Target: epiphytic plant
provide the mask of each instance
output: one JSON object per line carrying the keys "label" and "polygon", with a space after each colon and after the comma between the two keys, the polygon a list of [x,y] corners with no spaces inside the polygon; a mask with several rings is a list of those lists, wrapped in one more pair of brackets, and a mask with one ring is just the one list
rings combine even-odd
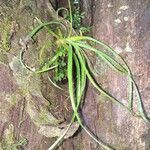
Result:
{"label": "epiphytic plant", "polygon": [[[144,119],[145,121],[149,121],[149,119],[146,115],[143,108],[142,102],[139,91],[137,85],[134,80],[130,69],[123,58],[114,51],[113,49],[103,42],[88,36],[84,36],[81,34],[78,35],[74,30],[72,24],[73,21],[70,1],[68,0],[70,10],[69,15],[70,19],[69,26],[63,23],[61,18],[53,21],[47,22],[43,22],[38,19],[40,25],[33,30],[27,37],[31,40],[41,29],[45,28],[50,35],[54,38],[54,41],[49,41],[51,47],[55,47],[55,51],[54,56],[50,59],[38,70],[34,70],[26,65],[23,59],[24,52],[27,50],[26,44],[22,49],[21,56],[21,61],[24,66],[28,69],[37,73],[44,73],[49,71],[53,71],[57,74],[54,74],[54,79],[57,81],[63,80],[64,78],[68,80],[68,86],[69,94],[73,111],[72,119],[67,129],[62,136],[58,138],[58,140],[48,149],[50,150],[56,147],[60,143],[74,121],[76,120],[79,124],[86,132],[90,137],[96,141],[99,145],[108,150],[114,149],[100,140],[99,140],[88,130],[84,124],[82,119],[79,114],[78,109],[84,96],[87,80],[89,80],[96,89],[104,95],[110,100],[129,110],[133,114]],[[121,101],[118,100],[110,94],[97,83],[93,76],[92,68],[90,66],[89,58],[85,53],[89,51],[94,52],[97,56],[110,66],[113,69],[129,79],[130,91],[129,102],[129,106],[124,105]],[[137,96],[138,102],[138,109],[139,113],[133,112],[133,91],[134,89]],[[90,45],[96,44],[103,47],[104,51],[98,49]],[[61,88],[55,83],[51,79],[51,81],[56,87]]]}

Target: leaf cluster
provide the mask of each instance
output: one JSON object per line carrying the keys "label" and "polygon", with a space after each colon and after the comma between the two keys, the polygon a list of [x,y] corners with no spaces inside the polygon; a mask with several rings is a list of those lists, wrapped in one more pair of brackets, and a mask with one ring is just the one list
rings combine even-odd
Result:
{"label": "leaf cluster", "polygon": [[[39,73],[45,73],[51,71],[55,71],[55,81],[59,81],[67,77],[68,83],[68,88],[71,104],[73,110],[73,114],[72,119],[68,127],[62,136],[58,138],[58,140],[48,149],[50,150],[56,147],[62,140],[69,129],[71,125],[74,121],[77,121],[81,127],[85,130],[88,135],[101,146],[105,149],[109,150],[113,148],[103,142],[95,137],[86,127],[79,113],[79,109],[82,99],[83,101],[85,91],[87,84],[87,80],[91,82],[94,87],[102,94],[110,100],[115,103],[128,110],[133,114],[144,119],[144,120],[149,122],[149,118],[146,115],[143,106],[139,91],[137,85],[134,80],[132,73],[129,67],[123,58],[119,55],[109,46],[105,43],[88,36],[79,35],[74,33],[72,12],[70,2],[68,0],[70,8],[70,28],[66,27],[64,28],[65,24],[59,19],[54,21],[47,22],[43,22],[39,20],[40,25],[33,30],[27,37],[33,38],[40,31],[45,28],[50,35],[55,39],[51,42],[51,46],[56,48],[53,57],[46,62],[41,68],[34,71],[34,72]],[[88,56],[85,54],[88,52],[92,52],[96,54],[99,59],[103,60],[107,64],[114,70],[119,73],[123,76],[128,78],[130,88],[129,92],[130,94],[128,102],[130,104],[127,106],[118,100],[109,93],[95,80]],[[137,97],[138,107],[139,114],[133,111],[133,89]],[[96,44],[105,49],[105,51],[98,49],[93,46],[91,46]],[[22,64],[27,68],[31,70],[31,68],[26,65],[23,61],[23,57],[21,57]],[[50,80],[57,88],[62,89],[55,83],[50,79]],[[64,29],[66,34],[68,35],[64,34]],[[23,53],[20,55],[23,56]]]}

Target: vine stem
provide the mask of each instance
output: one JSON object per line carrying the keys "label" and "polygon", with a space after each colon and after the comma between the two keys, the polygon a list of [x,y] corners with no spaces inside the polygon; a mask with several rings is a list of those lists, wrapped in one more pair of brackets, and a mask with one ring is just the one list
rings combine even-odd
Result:
{"label": "vine stem", "polygon": [[68,0],[69,9],[70,23],[70,28],[68,37],[70,37],[72,33],[73,25],[72,26],[73,22],[72,11],[71,4],[70,0]]}

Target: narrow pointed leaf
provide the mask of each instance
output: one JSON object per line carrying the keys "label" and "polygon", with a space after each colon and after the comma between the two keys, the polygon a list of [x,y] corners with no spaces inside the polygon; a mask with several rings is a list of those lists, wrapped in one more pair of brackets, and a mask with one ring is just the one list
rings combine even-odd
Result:
{"label": "narrow pointed leaf", "polygon": [[82,43],[78,42],[77,45],[83,48],[90,50],[94,52],[102,59],[106,62],[108,63],[108,65],[112,67],[116,70],[124,74],[128,74],[128,71],[122,66],[124,65],[122,65],[118,62],[103,52],[96,49],[87,44]]}

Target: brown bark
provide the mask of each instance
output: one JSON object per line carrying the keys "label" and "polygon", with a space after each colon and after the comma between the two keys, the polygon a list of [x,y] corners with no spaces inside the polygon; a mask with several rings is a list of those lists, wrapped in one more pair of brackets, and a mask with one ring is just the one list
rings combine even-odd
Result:
{"label": "brown bark", "polygon": [[[93,35],[96,39],[103,40],[115,49],[119,54],[123,56],[131,68],[141,93],[145,109],[149,117],[150,115],[150,106],[149,108],[150,99],[149,95],[150,95],[149,87],[150,77],[149,70],[150,50],[148,46],[149,28],[149,10],[150,2],[141,0],[135,1],[127,1],[123,0],[119,1],[105,0],[89,1],[91,0],[83,0],[84,5],[82,6],[87,14],[85,19],[87,23],[92,24]],[[115,149],[120,150],[124,149],[125,150],[148,150],[150,146],[150,135],[149,131],[150,125],[142,120],[137,118],[133,116],[127,111],[117,106],[109,101],[104,101],[105,98],[98,94],[92,86],[90,85],[89,89],[88,89],[86,98],[82,113],[85,121],[88,126],[99,138],[113,146]],[[127,104],[127,94],[128,96],[127,87],[127,79],[112,71],[101,61],[97,58],[94,68],[97,73],[97,80],[102,83],[107,90],[120,100],[126,104]],[[72,149],[78,149],[88,150],[92,150],[101,149],[96,143],[91,140],[87,134],[82,130],[73,140]],[[66,141],[63,145],[63,150],[68,146],[66,143],[71,143],[70,141]],[[77,139],[80,141],[79,143]],[[136,108],[133,109],[137,110]]]}
{"label": "brown bark", "polygon": [[[4,47],[1,48],[0,55],[0,136],[1,144],[11,145],[18,142],[21,137],[25,137],[28,141],[28,145],[22,147],[27,150],[47,150],[56,139],[49,138],[38,132],[44,124],[44,129],[47,125],[51,128],[52,133],[54,128],[60,131],[59,124],[65,120],[64,127],[69,120],[71,111],[70,104],[66,99],[68,92],[60,92],[48,83],[45,76],[41,78],[32,74],[21,66],[18,58],[20,53],[20,48],[18,44],[19,39],[27,34],[36,23],[33,17],[37,16],[43,20],[50,20],[53,16],[49,12],[50,10],[46,4],[49,0],[33,1],[26,0],[18,9],[19,1],[16,0],[8,4],[4,1],[0,2],[2,15],[2,20],[0,23],[0,38],[1,42],[4,36],[2,30],[8,29],[7,33],[12,35],[8,37],[11,42],[11,47],[9,51],[4,51]],[[82,23],[92,25],[92,33],[95,38],[99,40],[103,40],[115,49],[119,54],[123,56],[131,68],[141,93],[146,112],[150,117],[150,63],[149,34],[149,24],[150,19],[149,8],[150,4],[148,0],[93,0],[82,0],[83,5],[83,9],[86,13],[86,18]],[[150,144],[150,125],[142,120],[133,116],[126,110],[112,103],[100,94],[89,84],[83,108],[81,112],[84,120],[86,124],[96,136],[105,142],[111,145],[117,150],[149,150]],[[127,79],[114,72],[100,60],[96,57],[91,56],[92,60],[95,63],[94,68],[97,75],[96,78],[107,90],[127,105]],[[102,150],[81,128],[75,136],[65,141],[58,149],[63,150]],[[26,58],[28,58],[28,63],[37,66],[39,65],[34,63],[38,61],[37,48],[45,39],[49,38],[45,32],[40,34]],[[65,1],[60,1],[59,6],[63,6]],[[67,85],[63,85],[65,89]],[[9,19],[10,14],[12,17]],[[135,107],[135,111],[138,109]],[[7,149],[11,149],[9,146]]]}

